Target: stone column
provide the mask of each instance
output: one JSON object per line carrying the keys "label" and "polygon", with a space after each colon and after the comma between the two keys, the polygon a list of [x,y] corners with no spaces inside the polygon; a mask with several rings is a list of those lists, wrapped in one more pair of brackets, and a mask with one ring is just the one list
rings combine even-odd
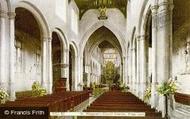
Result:
{"label": "stone column", "polygon": [[[80,83],[81,84],[83,84],[83,74],[82,76],[83,72],[83,69],[82,71],[83,67],[83,61],[82,63],[83,59],[83,56],[78,56],[78,62],[77,60],[78,64],[78,68],[79,66],[78,70],[78,74],[76,75],[78,75],[78,79],[76,80],[78,80],[78,84],[77,85]],[[83,90],[83,87],[79,87],[79,85],[77,89],[80,91]]]}
{"label": "stone column", "polygon": [[91,68],[89,62],[86,64],[85,65],[85,73],[87,73],[87,78],[86,76],[87,80],[87,87],[90,87],[90,80]]}
{"label": "stone column", "polygon": [[122,66],[123,72],[123,82],[125,85],[126,86],[128,81],[126,80],[128,80],[127,77],[127,71],[126,73],[127,63],[126,58],[127,57],[123,56],[123,68]]}
{"label": "stone column", "polygon": [[140,73],[141,71],[140,75],[141,79],[140,80],[140,88],[141,86],[140,92],[140,96],[142,100],[144,97],[145,88],[146,84],[147,76],[147,72],[148,70],[146,60],[146,44],[145,37],[146,36],[142,35],[140,36],[139,37],[140,51],[140,58],[141,56],[140,62],[141,66],[140,64]]}
{"label": "stone column", "polygon": [[[172,45],[172,18],[173,4],[170,0],[170,2],[167,0],[161,0],[159,1],[158,16],[158,30],[159,42],[157,42],[157,54],[160,54],[158,55],[157,56],[157,75],[158,83],[160,84],[163,82],[168,80],[171,76],[172,68],[171,70],[171,65]],[[159,104],[158,109],[164,112],[163,115],[165,115],[165,104],[165,100],[163,96],[160,96],[159,100]]]}
{"label": "stone column", "polygon": [[9,89],[10,99],[11,101],[15,100],[16,96],[15,95],[15,86],[14,88],[15,84],[15,54],[14,56],[15,52],[15,45],[14,47],[15,43],[14,45],[15,39],[15,16],[16,16],[15,12],[10,12],[8,13],[9,19],[9,64],[10,62],[9,69]]}
{"label": "stone column", "polygon": [[130,74],[131,86],[131,90],[133,93],[134,89],[134,85],[133,72],[133,51],[132,44],[131,42],[130,53]]}
{"label": "stone column", "polygon": [[140,37],[135,38],[137,39],[137,51],[136,49],[137,57],[137,64],[136,69],[137,67],[137,71],[136,76],[137,74],[136,79],[136,89],[137,91],[136,92],[137,96],[141,97],[140,96],[140,58],[141,60],[140,53],[140,39],[139,41]]}
{"label": "stone column", "polygon": [[129,49],[128,54],[128,73],[129,83],[130,91],[132,89],[132,85],[131,72],[131,51],[129,46],[128,51]]}
{"label": "stone column", "polygon": [[64,84],[63,84],[65,89],[63,90],[69,89],[69,85],[68,87],[69,83],[68,80],[69,82],[69,49],[65,48],[64,50],[63,48],[62,54],[61,61],[62,59],[61,64],[61,79],[59,80],[65,80],[60,82],[64,82]]}
{"label": "stone column", "polygon": [[77,56],[73,59],[75,59],[74,62],[75,66],[74,64],[74,71],[75,69],[74,74],[74,80],[72,80],[73,86],[73,90],[77,91],[78,89],[79,79],[78,79],[80,75],[79,76],[80,72],[80,66],[79,68],[80,64],[79,60],[80,62],[80,58],[81,57]]}
{"label": "stone column", "polygon": [[42,40],[42,79],[41,83],[44,88],[48,90],[48,67],[50,67],[46,64],[48,64],[48,47],[47,46],[49,38],[48,36],[46,37],[45,35]]}
{"label": "stone column", "polygon": [[6,30],[5,21],[7,16],[6,12],[2,11],[0,11],[0,87],[4,89],[6,88],[6,83],[5,85],[6,81],[6,71],[5,73],[6,69],[6,43],[7,45],[6,40],[6,33],[5,28]]}
{"label": "stone column", "polygon": [[47,89],[48,94],[51,94],[52,93],[53,79],[53,74],[52,70],[53,72],[52,61],[52,38],[49,37],[48,40],[48,59],[47,57],[48,61],[47,63],[48,69],[48,91]]}
{"label": "stone column", "polygon": [[[133,87],[133,91],[135,95],[136,93],[136,50],[135,46],[133,46],[132,51],[132,73]],[[133,45],[135,45],[134,43]]]}
{"label": "stone column", "polygon": [[[130,52],[127,52],[126,63],[126,78],[127,78],[126,82],[127,86],[130,86],[130,82],[129,73],[129,54],[128,53]],[[127,50],[128,50],[128,49],[127,48]]]}
{"label": "stone column", "polygon": [[87,73],[87,78],[86,76],[87,80],[87,86],[90,87],[90,80],[91,80],[90,76],[92,71],[91,72],[90,59],[90,53],[88,52],[90,52],[87,47],[85,50],[85,73]]}
{"label": "stone column", "polygon": [[152,78],[151,93],[151,106],[154,107],[156,106],[157,98],[156,99],[157,95],[156,87],[157,83],[157,11],[158,7],[157,5],[153,5],[151,8],[152,14]]}

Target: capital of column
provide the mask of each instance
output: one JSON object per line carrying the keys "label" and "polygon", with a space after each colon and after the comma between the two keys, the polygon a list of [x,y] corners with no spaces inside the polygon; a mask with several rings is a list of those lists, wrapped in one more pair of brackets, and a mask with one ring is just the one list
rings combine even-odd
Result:
{"label": "capital of column", "polygon": [[7,12],[6,11],[2,11],[1,9],[0,14],[0,18],[6,18],[7,16]]}
{"label": "capital of column", "polygon": [[16,13],[14,12],[8,12],[7,14],[10,20],[11,19],[15,19]]}

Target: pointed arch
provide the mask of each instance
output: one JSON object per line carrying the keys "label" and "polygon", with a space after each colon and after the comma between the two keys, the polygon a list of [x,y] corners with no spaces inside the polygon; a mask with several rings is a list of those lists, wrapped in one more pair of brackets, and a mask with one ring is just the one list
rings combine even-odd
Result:
{"label": "pointed arch", "polygon": [[82,55],[86,44],[91,35],[98,29],[99,29],[99,28],[104,26],[105,27],[111,31],[112,31],[114,35],[115,35],[118,40],[122,50],[122,55],[124,58],[126,53],[125,46],[126,48],[125,43],[125,38],[118,29],[115,29],[117,28],[112,25],[114,24],[106,23],[105,23],[101,21],[100,21],[96,23],[89,28],[82,37],[81,41],[82,39],[82,41],[80,45],[80,47],[81,49],[79,54]]}

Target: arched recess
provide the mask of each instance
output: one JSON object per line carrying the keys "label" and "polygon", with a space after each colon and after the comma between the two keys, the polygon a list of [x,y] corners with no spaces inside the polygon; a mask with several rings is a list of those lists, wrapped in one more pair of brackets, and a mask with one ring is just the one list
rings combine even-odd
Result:
{"label": "arched recess", "polygon": [[[51,88],[51,80],[48,73],[50,68],[47,63],[48,63],[48,51],[47,46],[43,44],[45,42],[47,43],[50,38],[51,34],[50,33],[50,28],[45,18],[42,14],[39,9],[29,2],[21,1],[22,2],[17,2],[15,8],[16,15],[15,20],[15,30],[16,38],[15,36],[16,42],[15,40],[16,58],[16,63],[19,64],[16,68],[21,68],[21,70],[16,70],[17,72],[17,79],[22,82],[22,83],[15,83],[15,90],[18,91],[30,90],[31,86],[34,81],[38,81],[41,82],[44,87],[50,92]],[[20,85],[25,81],[28,85]],[[28,22],[23,21],[23,20],[27,20]],[[20,79],[26,79],[24,80],[19,80]]]}
{"label": "arched recess", "polygon": [[78,79],[77,72],[77,57],[78,53],[76,44],[73,42],[71,42],[69,46],[69,77],[68,84],[67,84],[70,91],[78,90],[77,89],[78,81],[77,77]]}

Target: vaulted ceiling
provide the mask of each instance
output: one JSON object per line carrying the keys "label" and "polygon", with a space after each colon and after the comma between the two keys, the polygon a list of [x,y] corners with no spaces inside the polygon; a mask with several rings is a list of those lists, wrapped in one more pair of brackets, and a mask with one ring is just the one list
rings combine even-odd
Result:
{"label": "vaulted ceiling", "polygon": [[127,2],[127,0],[75,0],[76,3],[79,8],[80,12],[80,19],[82,16],[87,10],[92,9],[97,9],[103,6],[106,6],[108,8],[118,8],[126,17]]}

